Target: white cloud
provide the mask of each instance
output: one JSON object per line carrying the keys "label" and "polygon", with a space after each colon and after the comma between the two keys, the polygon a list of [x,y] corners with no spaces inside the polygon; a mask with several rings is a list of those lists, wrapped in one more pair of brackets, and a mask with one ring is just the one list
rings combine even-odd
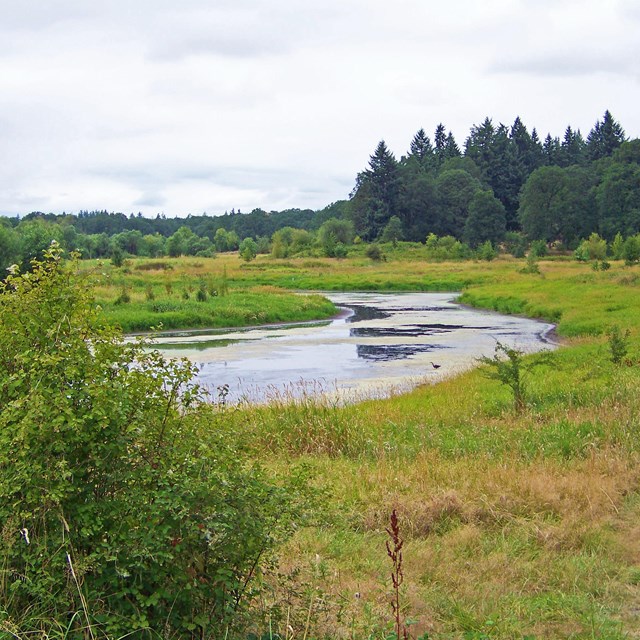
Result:
{"label": "white cloud", "polygon": [[605,7],[594,0],[490,0],[482,4],[466,0],[445,4],[424,0],[330,0],[309,5],[287,0],[215,0],[138,0],[72,1],[0,0],[3,19],[0,25],[0,212],[12,214],[38,209],[57,211],[97,208],[172,215],[239,208],[321,207],[348,194],[378,141],[383,137],[398,156],[405,152],[415,131],[423,126],[429,134],[442,121],[462,145],[470,127],[487,116],[510,125],[518,114],[529,128],[559,136],[568,123],[586,133],[607,107],[632,136],[640,135],[637,26],[640,15],[632,0],[612,2]]}

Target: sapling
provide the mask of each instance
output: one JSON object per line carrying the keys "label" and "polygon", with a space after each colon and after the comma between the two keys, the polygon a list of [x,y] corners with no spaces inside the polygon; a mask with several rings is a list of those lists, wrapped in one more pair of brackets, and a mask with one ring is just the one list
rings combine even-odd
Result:
{"label": "sapling", "polygon": [[550,364],[550,355],[547,351],[539,355],[537,359],[526,361],[524,352],[497,341],[493,358],[483,356],[477,360],[490,368],[483,373],[486,377],[497,380],[510,388],[513,394],[515,412],[520,415],[526,407],[526,378],[535,367]]}
{"label": "sapling", "polygon": [[629,337],[630,333],[628,329],[623,332],[617,325],[612,325],[607,332],[608,342],[610,353],[610,358],[613,363],[617,365],[620,365],[628,352]]}

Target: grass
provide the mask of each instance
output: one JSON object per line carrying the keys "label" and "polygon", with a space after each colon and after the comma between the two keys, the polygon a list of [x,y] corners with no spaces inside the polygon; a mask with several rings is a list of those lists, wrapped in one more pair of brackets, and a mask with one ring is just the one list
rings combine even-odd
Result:
{"label": "grass", "polygon": [[[412,635],[433,638],[531,638],[616,639],[640,637],[640,492],[640,319],[639,270],[616,263],[606,272],[593,272],[589,266],[565,259],[540,260],[540,275],[521,273],[524,262],[506,258],[489,263],[428,263],[417,246],[386,250],[389,261],[375,264],[359,255],[342,261],[303,258],[278,261],[263,256],[248,265],[229,255],[210,260],[171,260],[172,270],[106,269],[109,281],[97,289],[100,299],[113,299],[124,284],[142,307],[145,286],[161,288],[170,280],[174,292],[227,272],[230,300],[254,290],[258,307],[284,289],[331,290],[460,290],[467,304],[555,321],[564,346],[553,354],[553,366],[536,370],[528,382],[526,411],[515,416],[509,391],[476,369],[436,385],[424,385],[407,394],[346,406],[307,396],[293,403],[280,397],[267,406],[226,409],[224,428],[276,476],[296,461],[309,466],[316,486],[327,494],[325,512],[290,539],[272,573],[266,576],[260,605],[273,611],[272,630],[283,637],[382,639],[391,631],[389,563],[385,547],[389,514],[396,508],[404,544],[403,616],[413,619]],[[605,333],[614,324],[630,331],[630,353],[621,367],[611,363]]]}

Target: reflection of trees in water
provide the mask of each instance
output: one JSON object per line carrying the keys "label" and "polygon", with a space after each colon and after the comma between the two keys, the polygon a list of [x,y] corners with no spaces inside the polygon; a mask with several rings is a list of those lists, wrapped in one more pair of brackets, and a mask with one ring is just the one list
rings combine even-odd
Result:
{"label": "reflection of trees in water", "polygon": [[[431,324],[417,324],[404,327],[359,327],[350,329],[350,337],[369,337],[373,338],[394,337],[420,337],[439,334],[448,333],[452,331],[465,328],[463,325]],[[491,329],[491,327],[478,327],[478,329],[486,330]]]}
{"label": "reflection of trees in water", "polygon": [[354,314],[345,319],[347,323],[352,323],[361,321],[381,319],[385,319],[391,316],[392,314],[375,307],[363,305],[348,305],[347,307],[352,310]]}
{"label": "reflection of trees in water", "polygon": [[448,348],[440,345],[424,344],[413,345],[407,344],[399,345],[357,345],[356,348],[358,357],[365,360],[378,362],[385,361],[401,360],[409,358],[417,354]]}

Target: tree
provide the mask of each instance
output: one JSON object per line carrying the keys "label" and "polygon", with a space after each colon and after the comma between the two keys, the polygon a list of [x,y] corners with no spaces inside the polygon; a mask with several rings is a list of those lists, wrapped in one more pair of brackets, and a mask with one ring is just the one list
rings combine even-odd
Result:
{"label": "tree", "polygon": [[549,133],[546,137],[542,147],[542,156],[544,165],[549,166],[560,165],[561,159],[561,146],[559,138],[555,137],[552,138]]}
{"label": "tree", "polygon": [[433,226],[433,232],[437,235],[443,236],[450,235],[460,239],[463,232],[465,223],[469,210],[469,206],[476,192],[481,189],[480,183],[467,172],[459,169],[441,171],[436,180],[437,214]]}
{"label": "tree", "polygon": [[18,235],[11,226],[0,224],[0,281],[6,274],[6,269],[13,264],[20,263],[21,259],[21,254],[20,239]]}
{"label": "tree", "polygon": [[574,132],[570,126],[567,126],[560,148],[559,157],[559,162],[561,166],[565,167],[584,163],[586,159],[586,144],[579,130]]}
{"label": "tree", "polygon": [[3,587],[0,591],[0,609],[28,636],[63,629],[65,637],[86,638],[89,626],[103,637],[215,637],[241,619],[251,580],[273,546],[292,525],[296,510],[305,508],[295,503],[297,479],[274,487],[260,471],[245,462],[230,438],[221,435],[223,415],[202,402],[202,390],[193,383],[194,368],[186,361],[168,361],[141,343],[125,342],[119,333],[105,324],[72,265],[64,265],[59,247],[53,246],[25,275],[16,270],[0,285],[0,519],[0,555],[3,560]]}
{"label": "tree", "polygon": [[635,163],[627,163],[613,162],[605,171],[595,193],[600,223],[600,229],[603,236],[608,239],[612,239],[618,231],[625,236],[632,235],[640,231],[640,165]]}
{"label": "tree", "polygon": [[401,220],[396,216],[392,216],[383,231],[381,237],[382,242],[391,242],[395,248],[398,241],[403,239],[403,229]]}
{"label": "tree", "polygon": [[245,262],[249,262],[255,259],[257,255],[257,245],[253,238],[247,237],[240,242],[239,251],[240,255]]}
{"label": "tree", "polygon": [[597,121],[588,135],[586,143],[588,156],[592,161],[611,156],[616,149],[621,146],[626,139],[625,133],[621,125],[615,120],[610,112],[606,110],[604,115],[602,121]]}
{"label": "tree", "polygon": [[365,223],[359,233],[364,239],[372,239],[377,238],[390,218],[397,211],[399,188],[399,182],[398,163],[382,139],[378,145],[374,153],[370,158],[369,168],[358,176],[356,191],[366,185],[364,192],[365,198]]}
{"label": "tree", "polygon": [[463,237],[465,242],[474,248],[488,241],[494,246],[503,239],[506,229],[506,217],[504,207],[491,191],[476,191],[469,205],[469,213],[465,223]]}
{"label": "tree", "polygon": [[520,197],[519,217],[524,233],[532,240],[541,239],[547,242],[560,241],[572,248],[576,246],[580,239],[586,237],[598,228],[597,216],[593,189],[596,178],[590,168],[573,165],[564,169],[557,166],[543,166],[532,173],[523,187]]}
{"label": "tree", "polygon": [[480,363],[488,366],[485,375],[489,378],[497,380],[510,388],[513,395],[515,413],[519,414],[523,412],[526,407],[526,378],[536,366],[550,364],[550,354],[546,353],[539,355],[537,359],[526,361],[523,352],[515,348],[497,342],[494,355],[491,359],[485,356],[478,359]]}
{"label": "tree", "polygon": [[436,212],[436,198],[434,177],[431,172],[417,169],[413,163],[408,163],[400,168],[400,190],[398,202],[398,216],[402,222],[404,231],[405,239],[413,241],[422,241],[429,231],[433,230],[433,223]]}
{"label": "tree", "polygon": [[414,158],[422,168],[429,168],[432,164],[434,159],[433,154],[434,153],[432,144],[424,129],[420,129],[415,135],[410,144],[410,158]]}
{"label": "tree", "polygon": [[350,221],[333,218],[324,222],[318,231],[318,240],[326,256],[334,258],[337,245],[347,246],[353,242],[355,234],[354,227]]}
{"label": "tree", "polygon": [[40,259],[53,242],[62,243],[62,233],[61,229],[58,225],[38,217],[21,221],[16,230],[20,237],[21,244],[22,264],[22,268],[29,268],[32,258]]}
{"label": "tree", "polygon": [[434,151],[437,167],[441,167],[447,157],[447,139],[445,126],[441,123],[439,123],[436,128],[434,135],[434,142],[435,146]]}
{"label": "tree", "polygon": [[173,234],[169,237],[166,243],[166,250],[170,257],[177,257],[183,255],[194,255],[196,252],[196,244],[199,238],[190,228],[185,225],[183,225]]}

